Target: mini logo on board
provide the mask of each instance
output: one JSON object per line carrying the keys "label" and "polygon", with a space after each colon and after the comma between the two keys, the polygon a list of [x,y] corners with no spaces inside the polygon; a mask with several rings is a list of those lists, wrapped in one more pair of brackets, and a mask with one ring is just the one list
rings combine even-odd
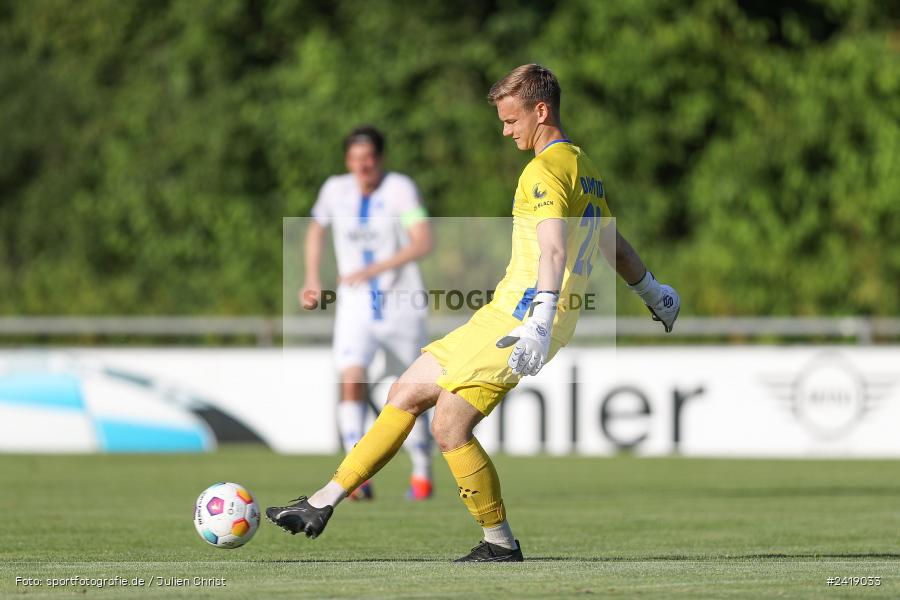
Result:
{"label": "mini logo on board", "polygon": [[783,402],[800,422],[803,427],[816,437],[823,440],[834,440],[845,436],[856,427],[873,408],[889,393],[897,378],[884,374],[863,374],[850,362],[836,353],[827,353],[816,358],[795,374],[774,374],[763,377],[763,381],[777,398]]}

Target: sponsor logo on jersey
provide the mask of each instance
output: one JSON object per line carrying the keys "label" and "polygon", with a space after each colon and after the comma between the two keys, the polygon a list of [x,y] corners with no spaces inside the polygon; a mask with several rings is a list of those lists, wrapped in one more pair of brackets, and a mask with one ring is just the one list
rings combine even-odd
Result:
{"label": "sponsor logo on jersey", "polygon": [[604,197],[604,190],[602,181],[593,177],[579,177],[584,194],[591,194],[600,198]]}
{"label": "sponsor logo on jersey", "polygon": [[373,243],[377,241],[379,237],[377,232],[367,228],[359,228],[357,229],[352,229],[347,231],[346,236],[347,240],[355,243],[359,242],[366,243]]}
{"label": "sponsor logo on jersey", "polygon": [[542,191],[540,190],[539,186],[540,185],[536,183],[533,187],[532,190],[533,195],[536,199],[540,199],[546,196],[547,193],[546,190]]}
{"label": "sponsor logo on jersey", "polygon": [[534,207],[534,211],[536,211],[540,208],[547,206],[553,206],[555,201],[551,200],[546,200],[535,205]]}

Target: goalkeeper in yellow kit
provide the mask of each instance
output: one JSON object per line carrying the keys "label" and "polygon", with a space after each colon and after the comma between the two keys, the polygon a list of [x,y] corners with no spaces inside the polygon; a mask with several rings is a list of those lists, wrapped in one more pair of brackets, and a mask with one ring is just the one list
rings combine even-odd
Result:
{"label": "goalkeeper in yellow kit", "polygon": [[[564,136],[560,116],[560,88],[556,77],[542,65],[530,64],[516,68],[491,87],[489,98],[503,124],[503,135],[513,138],[519,150],[533,150],[535,154],[520,176],[515,194],[511,261],[492,301],[475,313],[469,322],[427,347],[390,390],[388,403],[369,431],[341,463],[331,481],[308,498],[303,495],[289,506],[267,508],[267,518],[287,531],[315,538],[323,531],[337,504],[382,468],[400,448],[419,414],[435,406],[432,431],[456,480],[461,499],[484,532],[484,540],[458,562],[496,562],[524,560],[506,517],[499,479],[492,462],[473,435],[473,429],[525,375],[535,375],[573,335],[580,310],[568,307],[568,299],[583,295],[598,249],[646,304],[655,318],[670,332],[680,308],[679,297],[673,288],[658,283],[632,248],[612,226],[600,176],[583,151]],[[601,245],[601,237],[616,242]]]}

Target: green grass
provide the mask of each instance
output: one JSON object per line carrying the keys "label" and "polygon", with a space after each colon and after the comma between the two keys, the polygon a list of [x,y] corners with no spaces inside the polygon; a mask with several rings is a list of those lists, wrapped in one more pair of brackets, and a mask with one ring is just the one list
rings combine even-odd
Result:
{"label": "green grass", "polygon": [[[213,455],[133,456],[0,456],[0,597],[197,597],[495,598],[622,597],[696,598],[801,598],[900,597],[900,463],[893,461],[779,461],[549,457],[531,458],[496,457],[510,521],[523,546],[527,562],[513,565],[454,565],[449,562],[479,541],[480,533],[454,492],[452,480],[442,461],[437,464],[438,495],[432,502],[413,504],[403,500],[409,459],[401,455],[375,479],[376,502],[341,505],[323,537],[314,541],[287,535],[266,522],[248,546],[230,551],[213,549],[199,539],[191,522],[194,499],[206,485],[219,480],[239,481],[252,489],[264,507],[314,490],[331,474],[338,460],[333,457],[288,457],[253,448],[227,448]],[[15,577],[224,577],[227,587],[59,588],[16,586]],[[827,577],[879,576],[881,587],[827,587]]]}

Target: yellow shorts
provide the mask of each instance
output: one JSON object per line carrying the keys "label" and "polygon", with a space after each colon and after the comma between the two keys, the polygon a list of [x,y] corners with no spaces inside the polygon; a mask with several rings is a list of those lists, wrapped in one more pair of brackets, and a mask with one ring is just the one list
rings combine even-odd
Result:
{"label": "yellow shorts", "polygon": [[[488,305],[476,312],[470,320],[441,339],[426,346],[422,351],[431,353],[442,367],[442,375],[435,381],[440,387],[460,396],[483,414],[487,416],[509,391],[517,385],[521,377],[513,373],[507,364],[512,348],[496,348],[496,342],[522,323],[519,319],[501,312]],[[562,345],[553,339],[550,354],[551,359]]]}

